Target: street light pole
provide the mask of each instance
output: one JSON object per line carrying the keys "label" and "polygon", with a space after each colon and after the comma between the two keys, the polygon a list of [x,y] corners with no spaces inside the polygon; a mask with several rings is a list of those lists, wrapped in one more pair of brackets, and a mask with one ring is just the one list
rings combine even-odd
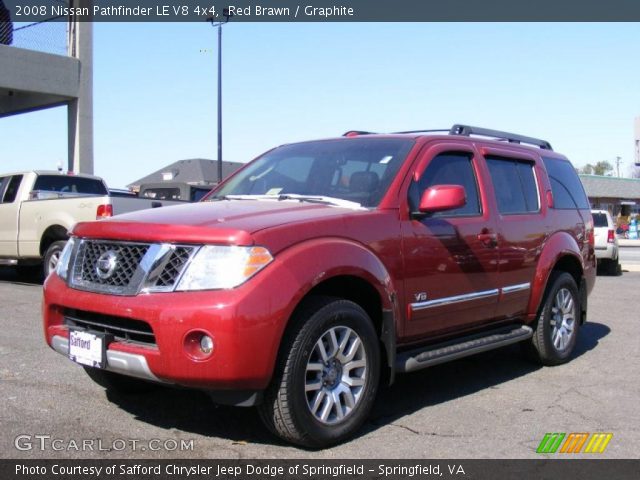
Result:
{"label": "street light pole", "polygon": [[218,157],[217,170],[218,184],[222,183],[222,22],[218,22],[218,27],[218,101],[217,120],[218,120],[217,143],[217,159]]}
{"label": "street light pole", "polygon": [[222,101],[222,25],[228,22],[233,15],[230,13],[228,8],[224,8],[223,11],[224,21],[214,22],[214,17],[207,18],[214,27],[218,26],[218,76],[217,95],[218,99],[217,112],[218,127],[217,132],[217,170],[218,184],[222,183]]}

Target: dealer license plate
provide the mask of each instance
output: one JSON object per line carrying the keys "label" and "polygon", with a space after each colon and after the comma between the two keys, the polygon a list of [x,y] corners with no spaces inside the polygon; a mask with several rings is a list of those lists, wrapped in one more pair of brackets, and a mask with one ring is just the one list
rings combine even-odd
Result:
{"label": "dealer license plate", "polygon": [[74,362],[92,367],[103,368],[106,366],[106,343],[104,334],[90,332],[79,330],[70,329],[69,334],[69,358]]}

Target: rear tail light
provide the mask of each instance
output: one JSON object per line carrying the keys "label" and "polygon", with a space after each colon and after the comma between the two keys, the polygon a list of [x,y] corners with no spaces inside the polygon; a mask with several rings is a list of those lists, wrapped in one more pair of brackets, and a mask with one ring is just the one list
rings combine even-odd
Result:
{"label": "rear tail light", "polygon": [[99,205],[97,208],[96,216],[96,220],[98,220],[106,218],[113,216],[113,206],[109,204],[102,204],[104,205]]}
{"label": "rear tail light", "polygon": [[610,243],[614,243],[615,241],[615,232],[613,229],[609,229],[608,232],[607,242]]}
{"label": "rear tail light", "polygon": [[589,246],[593,248],[595,245],[595,230],[593,226],[594,225],[589,225],[587,232],[588,242]]}

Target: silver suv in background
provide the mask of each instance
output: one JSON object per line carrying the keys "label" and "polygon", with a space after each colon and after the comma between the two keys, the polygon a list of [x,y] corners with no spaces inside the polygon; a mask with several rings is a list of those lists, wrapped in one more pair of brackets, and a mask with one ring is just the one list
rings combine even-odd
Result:
{"label": "silver suv in background", "polygon": [[615,232],[615,225],[609,212],[605,210],[592,210],[592,214],[594,222],[595,252],[597,260],[598,268],[610,275],[619,275],[620,269],[618,251],[619,250],[618,241]]}

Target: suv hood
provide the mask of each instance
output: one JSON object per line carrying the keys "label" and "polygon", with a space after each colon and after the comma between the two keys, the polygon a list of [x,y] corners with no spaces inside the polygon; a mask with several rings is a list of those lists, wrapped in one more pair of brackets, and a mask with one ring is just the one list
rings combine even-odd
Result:
{"label": "suv hood", "polygon": [[224,200],[143,210],[116,216],[110,219],[95,222],[79,223],[73,230],[73,234],[82,237],[102,238],[137,241],[202,243],[221,243],[241,245],[249,245],[253,243],[251,236],[255,232],[268,228],[290,223],[311,222],[332,217],[338,217],[366,211],[328,205],[307,203],[296,200]]}

